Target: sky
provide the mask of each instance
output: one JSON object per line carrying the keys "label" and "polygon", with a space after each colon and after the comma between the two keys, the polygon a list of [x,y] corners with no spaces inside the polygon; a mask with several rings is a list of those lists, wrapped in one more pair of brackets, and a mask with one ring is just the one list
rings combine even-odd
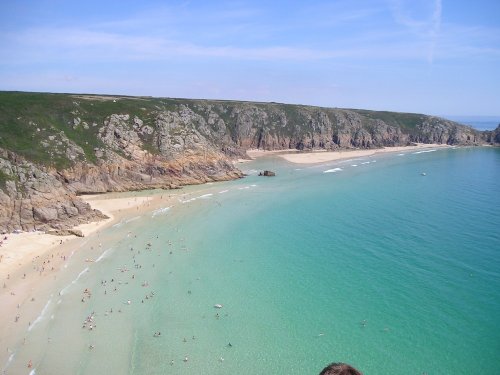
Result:
{"label": "sky", "polygon": [[166,97],[267,101],[345,108],[357,108],[443,115],[500,115],[500,0],[403,0],[215,1],[94,0],[78,1],[56,0],[1,0],[0,5],[0,90],[161,96]]}

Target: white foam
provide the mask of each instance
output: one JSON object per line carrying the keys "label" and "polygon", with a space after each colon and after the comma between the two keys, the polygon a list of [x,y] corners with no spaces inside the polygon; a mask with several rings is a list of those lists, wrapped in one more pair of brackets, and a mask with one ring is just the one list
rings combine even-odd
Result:
{"label": "white foam", "polygon": [[154,217],[158,215],[163,214],[170,210],[170,208],[173,206],[169,206],[167,207],[161,208],[154,211],[153,210],[152,217]]}
{"label": "white foam", "polygon": [[207,193],[209,194],[205,194],[198,197],[198,198],[202,199],[206,199],[214,195],[211,193]]}
{"label": "white foam", "polygon": [[249,186],[253,187],[257,187],[257,185],[255,184],[253,184]]}
{"label": "white foam", "polygon": [[[65,270],[68,266],[68,262],[74,254],[76,250],[74,249],[67,258],[66,260],[66,264],[64,266]],[[81,247],[84,245],[80,246]]]}
{"label": "white foam", "polygon": [[14,351],[9,357],[3,369],[4,374],[8,367],[9,367],[11,362],[12,362],[14,358],[16,353]]}
{"label": "white foam", "polygon": [[403,153],[399,153],[401,154],[398,154],[398,156],[402,156],[407,155]]}
{"label": "white foam", "polygon": [[83,270],[82,270],[74,280],[64,288],[61,290],[60,295],[64,295],[67,290],[68,289],[79,280],[82,275],[89,270],[89,267],[87,267]]}
{"label": "white foam", "polygon": [[[73,250],[72,251],[66,260],[66,265],[65,263],[64,268],[67,268],[68,266],[67,260],[68,262],[74,254],[76,250],[75,249]],[[81,245],[80,247],[82,247]]]}
{"label": "white foam", "polygon": [[196,200],[198,198],[190,198],[192,199],[184,200],[180,200],[179,198],[179,202],[183,204],[188,203],[189,203]]}
{"label": "white foam", "polygon": [[366,164],[370,164],[369,160],[368,162],[363,162],[361,163],[362,165]]}
{"label": "white foam", "polygon": [[95,262],[97,263],[98,262],[104,258],[105,258],[108,253],[112,250],[112,248],[108,248],[110,249],[107,249],[97,258]]}
{"label": "white foam", "polygon": [[353,167],[357,167],[359,165],[355,164],[350,165]]}
{"label": "white foam", "polygon": [[31,331],[35,326],[38,323],[42,320],[50,304],[52,299],[50,298],[42,310],[40,314],[30,326],[29,325],[28,331]]}
{"label": "white foam", "polygon": [[141,218],[141,216],[138,216],[134,217],[125,221],[125,223],[127,223],[137,220]]}
{"label": "white foam", "polygon": [[228,192],[230,190],[223,190],[219,192],[219,194],[223,194]]}
{"label": "white foam", "polygon": [[244,186],[246,187],[241,187],[237,189],[242,190],[243,190],[251,188],[248,186]]}
{"label": "white foam", "polygon": [[433,152],[437,151],[434,149],[430,149],[432,150],[424,150],[415,152],[412,154],[417,154],[426,153]]}
{"label": "white foam", "polygon": [[344,169],[338,168],[332,168],[334,169],[330,169],[323,172],[324,173],[334,173],[342,171]]}

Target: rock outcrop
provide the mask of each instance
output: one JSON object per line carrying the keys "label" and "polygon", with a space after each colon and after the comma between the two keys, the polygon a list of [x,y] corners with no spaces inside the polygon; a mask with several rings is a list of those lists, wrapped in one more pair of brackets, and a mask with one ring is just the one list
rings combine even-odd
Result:
{"label": "rock outcrop", "polygon": [[253,148],[272,150],[288,149],[307,150],[329,150],[408,145],[415,142],[461,145],[500,144],[500,129],[490,132],[483,132],[440,118],[425,115],[325,108],[283,104],[132,97],[118,97],[0,92],[0,231],[43,229],[68,229],[79,223],[100,219],[103,215],[81,200],[79,194],[159,188],[170,189],[186,185],[239,178],[244,175],[233,164],[232,159],[246,157],[246,149]]}
{"label": "rock outcrop", "polygon": [[275,172],[267,170],[262,171],[264,172],[259,172],[259,176],[272,177],[276,176]]}
{"label": "rock outcrop", "polygon": [[485,131],[484,134],[484,138],[486,142],[492,145],[500,145],[500,123],[495,130],[491,131]]}
{"label": "rock outcrop", "polygon": [[0,171],[3,177],[3,185],[0,191],[0,228],[1,232],[17,230],[46,230],[50,228],[70,228],[78,224],[101,219],[107,217],[98,211],[93,209],[79,198],[63,183],[57,178],[57,172],[27,161],[12,152],[0,149]]}

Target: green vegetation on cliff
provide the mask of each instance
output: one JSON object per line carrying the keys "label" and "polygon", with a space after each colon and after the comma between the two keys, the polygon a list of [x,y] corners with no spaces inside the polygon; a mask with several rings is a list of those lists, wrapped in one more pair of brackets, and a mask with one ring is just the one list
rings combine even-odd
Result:
{"label": "green vegetation on cliff", "polygon": [[[185,130],[191,128],[210,138],[213,145],[222,147],[219,138],[226,134],[234,144],[242,147],[281,148],[296,147],[300,149],[378,147],[418,141],[461,143],[461,138],[440,137],[442,130],[435,134],[424,126],[436,122],[431,117],[419,114],[358,110],[346,110],[274,103],[260,103],[229,101],[116,96],[60,94],[14,92],[0,92],[0,148],[13,151],[31,161],[59,169],[68,167],[78,161],[97,162],[96,150],[106,148],[99,132],[112,114],[129,114],[129,129],[133,128],[132,119],[138,119],[140,125],[156,131],[158,124],[158,115],[168,112],[180,114],[176,124],[169,128],[169,135],[181,137],[185,136]],[[153,131],[138,132],[143,148],[154,155],[160,152],[158,138]],[[457,125],[439,118],[439,124],[445,124],[447,134],[455,134],[450,128]],[[381,129],[381,124],[387,125],[392,133],[399,132],[409,137],[391,134],[388,138],[386,129]],[[183,140],[175,139],[171,144],[179,144]],[[481,138],[476,134],[477,142]]]}
{"label": "green vegetation on cliff", "polygon": [[332,150],[404,146],[415,142],[472,145],[498,142],[500,131],[483,132],[440,118],[417,114],[329,108],[273,103],[97,95],[0,92],[0,231],[27,230],[46,228],[70,228],[74,225],[99,218],[99,214],[79,199],[76,194],[161,188],[170,189],[186,185],[240,178],[242,174],[230,159],[244,157],[247,149],[254,148],[267,149]]}

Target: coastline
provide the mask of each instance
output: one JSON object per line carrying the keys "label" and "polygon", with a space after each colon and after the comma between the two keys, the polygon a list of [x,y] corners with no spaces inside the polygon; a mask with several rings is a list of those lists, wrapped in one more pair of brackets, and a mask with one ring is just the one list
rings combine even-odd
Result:
{"label": "coastline", "polygon": [[[9,274],[11,275],[28,264],[33,260],[56,248],[78,238],[72,235],[66,236],[58,236],[41,232],[23,232],[21,233],[11,233],[3,236],[7,238],[1,248],[0,277],[3,281]],[[89,236],[96,232],[113,223],[124,214],[126,214],[125,210],[136,208],[149,202],[152,198],[151,196],[143,197],[104,199],[102,195],[90,195],[80,197],[95,209],[99,210],[110,218],[85,224],[79,225],[73,228],[81,231],[85,237]]]}
{"label": "coastline", "polygon": [[[101,209],[106,206],[111,206],[113,218],[107,220],[100,230],[95,230],[85,238],[75,238],[51,251],[55,258],[69,243],[74,244],[67,251],[76,253],[69,262],[60,264],[67,270],[47,272],[39,276],[36,271],[30,271],[31,285],[25,285],[26,281],[21,278],[13,278],[9,283],[9,289],[15,292],[16,296],[10,296],[8,290],[5,295],[9,305],[2,304],[3,316],[0,340],[0,345],[3,349],[0,355],[1,368],[7,369],[6,373],[27,373],[26,364],[32,359],[36,373],[43,373],[56,367],[48,364],[76,363],[76,357],[89,366],[86,373],[96,373],[96,364],[107,364],[105,354],[112,343],[116,343],[113,349],[117,359],[121,354],[122,362],[114,362],[117,372],[126,372],[126,351],[121,351],[118,342],[124,342],[123,346],[130,346],[128,333],[134,331],[122,327],[132,327],[138,332],[141,339],[135,347],[142,351],[144,363],[150,364],[148,353],[152,353],[158,358],[165,357],[168,369],[182,370],[187,373],[197,366],[213,369],[209,373],[219,373],[215,369],[221,370],[223,366],[248,367],[248,364],[242,361],[242,352],[252,352],[254,356],[265,349],[272,361],[263,364],[269,368],[278,369],[284,360],[274,360],[275,354],[273,350],[276,337],[286,330],[287,325],[280,326],[281,311],[273,312],[265,302],[272,300],[264,294],[251,310],[246,306],[247,293],[237,293],[242,290],[246,292],[237,281],[241,279],[240,275],[254,275],[257,267],[265,267],[263,254],[268,252],[259,242],[255,248],[263,249],[261,253],[249,252],[244,244],[251,243],[255,233],[265,233],[261,230],[249,231],[244,229],[245,225],[239,225],[243,233],[234,233],[236,237],[249,232],[248,238],[244,235],[242,241],[236,242],[228,241],[229,245],[227,251],[219,252],[219,242],[214,242],[214,246],[202,246],[208,239],[206,234],[213,232],[207,230],[203,236],[198,233],[197,228],[203,229],[204,222],[218,223],[212,227],[220,227],[222,231],[228,229],[219,225],[226,220],[223,211],[217,211],[215,216],[208,220],[204,208],[216,208],[217,193],[224,189],[231,189],[230,193],[219,198],[222,206],[227,206],[227,210],[235,211],[235,202],[240,210],[245,205],[252,207],[246,214],[256,214],[252,221],[265,219],[265,215],[253,208],[259,206],[255,202],[261,203],[264,194],[274,193],[273,199],[267,202],[280,203],[276,198],[284,190],[275,188],[282,182],[281,178],[285,173],[278,173],[278,180],[262,179],[255,177],[255,171],[250,173],[251,182],[241,180],[234,185],[208,184],[175,191],[145,191],[134,193],[115,193],[83,197],[94,207],[102,203]],[[383,309],[385,301],[378,298],[368,299],[368,303],[359,304],[359,306],[374,306],[373,311],[351,309],[355,312],[340,317],[341,321],[334,327],[329,327],[331,309],[322,309],[324,302],[321,298],[316,306],[312,297],[301,305],[302,310],[289,317],[292,321],[299,322],[311,311],[317,312],[319,317],[303,327],[300,340],[304,342],[304,350],[310,350],[307,354],[310,359],[309,369],[316,363],[322,363],[327,360],[319,354],[316,358],[314,347],[321,345],[330,347],[335,340],[335,334],[345,328],[345,332],[361,332],[366,336],[379,345],[381,339],[387,344],[395,340],[405,340],[408,334],[405,323],[397,325],[386,318],[389,314]],[[470,150],[445,151],[418,155],[411,155],[413,151],[407,152],[408,157],[400,157],[395,154],[385,157],[377,157],[378,163],[374,167],[378,170],[386,164],[392,165],[401,170],[409,171],[415,180],[406,178],[405,182],[410,185],[416,180],[422,183],[420,187],[431,187],[429,181],[438,174],[426,168],[429,176],[423,179],[410,170],[422,170],[406,165],[406,160],[414,161],[423,160],[447,159],[447,155],[464,154]],[[261,159],[254,165],[246,165],[247,169],[274,165],[282,171],[289,171],[295,182],[310,181],[302,176],[313,177],[325,181],[325,187],[331,185],[332,180],[322,174],[322,169],[326,164],[320,164],[297,169],[301,172],[295,172],[297,167],[273,157],[266,160]],[[339,199],[339,190],[332,192],[332,198],[345,203],[345,207],[350,207],[351,202],[359,202],[358,207],[366,207],[365,203],[356,201],[371,194],[360,194],[361,191],[369,192],[370,188],[357,190],[359,186],[370,187],[375,185],[352,181],[354,190],[349,199]],[[231,328],[244,324],[260,333],[254,342],[256,346],[244,343],[236,338],[238,332],[228,332],[224,328],[233,324]],[[146,269],[136,273],[135,281],[131,281],[131,273],[120,274],[120,266],[125,265],[132,266],[132,253],[128,252],[128,242],[136,249],[140,248],[142,255],[134,259]],[[306,249],[296,253],[289,263],[290,267],[296,267],[293,276],[297,275],[308,260],[304,255],[315,243],[310,239],[301,244],[300,249]],[[98,331],[90,333],[85,330],[78,333],[80,321],[92,311],[96,311]],[[97,286],[100,280],[105,279],[109,281],[111,276],[123,283],[118,292],[112,294],[108,288],[108,297],[102,297],[103,288]],[[287,269],[274,278],[270,278],[248,289],[259,295],[263,285],[281,285],[270,282],[287,276]],[[332,293],[332,301],[350,300],[350,288],[345,286]],[[267,337],[260,332],[259,319],[263,316],[276,327]],[[369,173],[370,164],[365,172],[355,173],[361,177],[375,176],[375,181],[387,180],[385,174],[373,172]],[[376,254],[360,250],[365,266],[359,265],[364,269],[376,259]],[[146,301],[144,307],[140,302],[147,290],[159,291],[158,297],[151,301]],[[84,304],[80,302],[81,292],[87,287],[92,290],[93,298]],[[160,312],[167,311],[171,313],[159,322],[144,324],[138,318],[148,322]],[[164,208],[172,204],[176,206],[163,217],[155,218],[157,207]],[[172,239],[175,255],[162,255],[169,247],[156,245],[166,244],[167,239]],[[284,259],[282,255],[292,253],[287,245],[269,261]],[[357,228],[365,223],[351,214],[351,220],[347,227]],[[345,249],[345,259],[352,259],[350,252],[349,237],[339,248]],[[350,215],[342,215],[341,205],[331,217],[343,217],[337,222],[344,222]],[[254,181],[260,188],[240,191],[246,195],[241,195],[239,189]],[[124,308],[121,318],[115,314],[105,315],[111,306],[116,312],[119,307]],[[151,239],[154,251],[143,252],[143,245]],[[288,283],[283,283],[283,288],[275,288],[274,295],[282,296]],[[296,301],[293,290],[286,297],[293,308]],[[304,285],[304,289],[300,290],[308,295],[307,290],[312,290],[303,279],[295,285]],[[155,275],[164,275],[157,279],[147,272],[151,271],[152,262],[156,263]],[[330,282],[317,283],[325,286],[324,293],[318,295],[328,295]],[[130,218],[135,219],[142,211],[143,218],[135,223],[128,224]],[[200,198],[201,205],[181,203]],[[223,310],[214,310],[213,303],[220,303],[224,305]],[[365,318],[369,319],[369,327],[360,326],[360,321]],[[146,366],[136,368],[130,372],[145,373]],[[208,193],[214,193],[212,197],[206,200],[197,196]],[[274,267],[262,276],[267,278],[280,263],[274,263]],[[153,338],[153,332],[161,329],[162,338]],[[148,196],[144,200],[131,207],[133,200],[143,200],[139,195]],[[114,238],[123,242],[120,248],[111,242]],[[162,228],[169,227],[169,234],[162,237]],[[150,282],[151,289],[139,285],[145,281]],[[169,367],[168,362],[171,358],[175,360],[175,367]],[[231,350],[224,346],[229,341],[235,346]],[[189,363],[182,363],[183,355],[189,356]],[[25,298],[21,298],[20,289],[26,289]],[[15,323],[14,318],[17,313],[21,315],[19,322]],[[214,326],[204,332],[203,327],[210,324]],[[86,258],[95,259],[95,263],[86,263]],[[95,345],[95,350],[86,349],[89,344]],[[396,206],[396,215],[386,215],[399,220]],[[432,327],[431,316],[425,327]],[[400,255],[399,251],[395,245],[393,254]],[[151,230],[147,222],[151,222],[151,228],[157,224],[156,230]],[[469,276],[468,283],[473,282],[477,278]],[[350,286],[350,279],[344,277],[338,279],[349,280],[345,285]],[[186,226],[183,220],[195,222]],[[66,366],[64,373],[75,373],[78,371],[68,371]],[[126,304],[127,299],[132,301],[132,307]],[[245,310],[250,310],[248,316],[241,313]],[[63,342],[70,344],[64,351]],[[227,289],[221,288],[227,283],[231,287]],[[206,347],[218,347],[212,352]],[[417,306],[416,312],[420,312],[417,301],[413,306]],[[30,332],[29,321],[35,328]],[[224,362],[218,360],[219,355],[225,358]],[[89,275],[84,274],[85,269],[90,269]],[[64,291],[62,297],[58,296],[58,291]],[[196,340],[191,340],[191,334],[196,335]],[[425,363],[425,358],[430,350],[420,360]],[[64,353],[64,357],[59,358],[57,353]],[[122,256],[128,258],[128,262],[122,261]],[[121,212],[118,203],[121,199],[122,204]],[[387,275],[385,269],[378,274]],[[373,213],[384,212],[377,208]],[[20,303],[22,308],[16,308],[16,303]],[[160,239],[153,239],[158,232]],[[411,246],[406,254],[412,254]],[[429,260],[429,264],[433,264],[432,255]],[[332,269],[328,263],[324,269]],[[414,293],[408,293],[411,301]],[[183,337],[189,338],[187,343],[183,341]],[[220,318],[213,317],[218,311]],[[347,162],[346,167],[352,164],[361,164]],[[378,227],[374,227],[373,232],[377,233]],[[138,241],[132,238],[137,233]],[[261,344],[261,337],[265,337],[265,341]],[[261,243],[269,242],[266,237]],[[221,265],[220,270],[213,265]],[[284,350],[279,355],[287,355]],[[376,159],[367,157],[366,161]],[[242,294],[241,299],[234,297]],[[340,229],[334,233],[343,233]],[[194,240],[198,236],[202,241]],[[161,259],[155,258],[161,253]],[[180,306],[174,312],[174,306]],[[412,315],[413,321],[419,321]],[[395,264],[390,261],[387,266]],[[56,374],[64,372],[51,371]],[[92,222],[91,227],[98,225]],[[183,252],[188,249],[194,252]],[[295,359],[298,353],[293,352]],[[277,231],[269,231],[271,235]],[[127,233],[131,233],[129,241]],[[15,289],[10,287],[16,283]],[[22,344],[25,337],[26,345]],[[287,227],[283,225],[284,233]],[[214,275],[214,269],[219,271]],[[42,349],[46,344],[48,349]],[[142,220],[145,224],[138,224]],[[62,305],[58,305],[62,298]],[[69,307],[75,311],[68,311]],[[255,322],[251,319],[255,315]],[[211,287],[205,288],[208,283]],[[292,308],[287,311],[296,311]],[[377,314],[378,310],[384,313]],[[75,285],[70,287],[75,280]],[[391,175],[397,175],[391,171]],[[350,187],[347,191],[353,191]],[[364,202],[370,202],[369,198]],[[439,208],[439,204],[433,207]],[[321,265],[321,259],[317,264]],[[195,305],[191,311],[191,305]],[[136,315],[140,311],[142,315]],[[243,329],[242,334],[247,333]],[[326,207],[325,212],[330,209]],[[129,287],[124,285],[130,283]],[[50,355],[45,356],[44,352]],[[329,187],[326,191],[331,191]],[[62,237],[52,237],[57,239]],[[30,300],[34,297],[35,301]]]}
{"label": "coastline", "polygon": [[[138,192],[126,197],[120,195],[130,193],[114,193],[94,195],[87,195],[80,197],[94,208],[99,210],[110,218],[81,225],[74,228],[83,232],[84,238],[72,236],[56,236],[39,232],[8,234],[8,238],[1,247],[0,278],[2,285],[0,292],[0,302],[4,318],[3,323],[0,327],[0,345],[8,349],[0,355],[0,363],[6,363],[10,355],[9,349],[25,337],[26,321],[33,322],[43,308],[43,298],[38,298],[49,290],[74,252],[79,250],[86,242],[97,239],[101,231],[114,224],[134,215],[140,215],[187,200],[190,195],[210,192],[215,187],[210,184],[206,184],[193,191]],[[293,163],[316,163],[367,156],[381,153],[421,150],[440,147],[451,147],[440,145],[420,145],[412,147],[399,147],[376,150],[364,150],[335,152],[289,153],[296,150],[279,150],[273,151],[249,150],[249,155],[252,159],[275,154]],[[18,323],[16,316],[21,316],[23,323]]]}
{"label": "coastline", "polygon": [[[6,235],[8,239],[1,245],[0,280],[6,280],[8,275],[12,275],[28,265],[36,258],[41,257],[65,244],[71,245],[73,241],[78,239],[74,236],[57,236],[40,232],[24,232],[19,234],[11,233]],[[85,224],[78,225],[74,229],[81,230],[85,238],[120,220],[133,209],[142,211],[151,206],[156,206],[163,201],[163,195],[167,195],[169,199],[184,193],[173,193],[169,191],[162,195],[155,194],[144,196],[116,197],[116,193],[89,195],[80,196],[84,201],[90,204],[92,208],[99,210],[110,218]],[[275,155],[295,164],[314,164],[346,159],[364,157],[380,154],[408,151],[414,151],[438,148],[448,148],[453,146],[438,144],[418,144],[414,146],[387,147],[382,149],[368,150],[336,151],[326,151],[300,152],[292,149],[268,151],[257,149],[250,149],[246,151],[250,159],[239,159],[237,163],[244,163],[264,156]]]}
{"label": "coastline", "polygon": [[44,307],[44,295],[48,292],[59,277],[74,253],[82,250],[83,245],[90,241],[97,241],[101,231],[127,217],[136,214],[142,214],[172,202],[177,195],[167,194],[160,194],[152,192],[146,196],[116,197],[116,193],[101,195],[89,195],[81,198],[107,215],[107,219],[80,225],[74,228],[82,231],[85,237],[67,236],[57,236],[40,232],[34,232],[14,234],[6,234],[7,238],[0,249],[3,256],[0,265],[0,279],[2,286],[0,290],[0,302],[3,318],[0,325],[0,347],[5,348],[0,354],[0,362],[2,366],[9,362],[9,358],[12,354],[10,350],[26,337],[26,324],[36,323],[37,316]]}
{"label": "coastline", "polygon": [[447,144],[422,144],[420,143],[414,146],[403,146],[387,147],[380,149],[354,150],[332,151],[317,151],[309,152],[287,153],[277,153],[277,155],[289,162],[297,164],[314,164],[356,158],[373,156],[373,155],[399,152],[416,151],[440,148],[451,148],[455,146],[445,145]]}
{"label": "coastline", "polygon": [[[181,203],[188,202],[200,195],[210,193],[217,189],[216,185],[209,183],[202,185],[194,185],[195,189],[189,190],[157,190],[133,192],[123,192],[92,195],[85,195],[80,198],[109,217],[99,221],[79,225],[73,228],[82,231],[85,237],[67,236],[58,236],[41,232],[34,232],[12,233],[5,235],[9,239],[4,240],[0,252],[3,256],[0,265],[0,303],[3,319],[0,325],[0,347],[8,348],[0,353],[0,363],[7,363],[9,355],[9,349],[25,336],[26,326],[17,322],[16,316],[21,316],[23,322],[33,322],[44,306],[40,304],[42,300],[39,296],[49,290],[64,268],[75,252],[79,252],[87,242],[98,242],[101,231],[121,221],[132,217],[145,215]],[[94,262],[90,257],[87,262]]]}

